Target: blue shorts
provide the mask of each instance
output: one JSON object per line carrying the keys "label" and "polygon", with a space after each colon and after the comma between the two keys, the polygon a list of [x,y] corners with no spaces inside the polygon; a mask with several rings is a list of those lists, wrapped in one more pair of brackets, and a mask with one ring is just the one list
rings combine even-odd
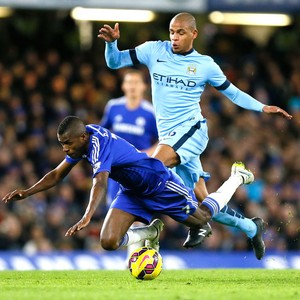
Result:
{"label": "blue shorts", "polygon": [[179,222],[182,222],[186,220],[188,216],[193,214],[198,206],[198,202],[192,190],[184,186],[181,179],[174,173],[170,171],[171,175],[169,180],[166,183],[162,191],[155,195],[151,196],[141,196],[133,194],[133,191],[120,190],[109,208],[117,208],[128,213],[136,216],[138,220],[146,224],[150,222],[155,214],[162,214],[167,215]]}
{"label": "blue shorts", "polygon": [[111,203],[117,194],[120,188],[120,184],[112,179],[110,177],[108,180],[108,186],[106,199],[107,203],[107,206],[110,206]]}
{"label": "blue shorts", "polygon": [[208,135],[208,130],[206,120],[198,121],[193,120],[180,125],[171,132],[170,132],[168,136],[161,138],[160,144],[166,144],[172,147],[179,156],[181,163],[173,169],[182,179],[187,187],[194,188],[195,183],[199,180],[200,176],[206,180],[210,179],[210,174],[204,171],[200,160],[200,156],[206,148],[209,140]]}

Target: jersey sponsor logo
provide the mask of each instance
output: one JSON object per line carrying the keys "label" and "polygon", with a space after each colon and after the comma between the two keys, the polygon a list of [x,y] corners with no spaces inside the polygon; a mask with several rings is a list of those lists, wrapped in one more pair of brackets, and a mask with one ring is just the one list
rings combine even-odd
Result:
{"label": "jersey sponsor logo", "polygon": [[177,86],[185,88],[191,88],[196,86],[197,85],[196,81],[183,79],[176,77],[172,76],[168,76],[156,73],[153,73],[153,79],[158,83],[167,86]]}
{"label": "jersey sponsor logo", "polygon": [[132,134],[136,135],[141,136],[144,134],[145,130],[145,128],[140,126],[135,125],[126,123],[117,123],[113,125],[113,131],[117,133],[125,133]]}
{"label": "jersey sponsor logo", "polygon": [[137,124],[135,125],[141,126],[145,126],[146,122],[145,118],[141,117],[139,117],[137,118],[135,123]]}
{"label": "jersey sponsor logo", "polygon": [[117,122],[122,122],[123,118],[123,116],[119,114],[115,116],[114,121]]}

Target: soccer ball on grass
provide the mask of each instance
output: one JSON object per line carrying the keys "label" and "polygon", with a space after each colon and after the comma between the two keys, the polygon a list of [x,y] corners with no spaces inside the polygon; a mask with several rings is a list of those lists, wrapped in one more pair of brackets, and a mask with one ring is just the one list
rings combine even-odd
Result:
{"label": "soccer ball on grass", "polygon": [[162,258],[160,254],[155,249],[146,247],[145,246],[137,249],[132,252],[129,259],[128,263],[128,267],[131,275],[137,279],[142,280],[152,280],[159,276],[162,270]]}

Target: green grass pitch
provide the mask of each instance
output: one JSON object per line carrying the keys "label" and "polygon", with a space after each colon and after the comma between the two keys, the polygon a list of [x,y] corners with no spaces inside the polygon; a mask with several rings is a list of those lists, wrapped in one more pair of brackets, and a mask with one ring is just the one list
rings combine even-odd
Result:
{"label": "green grass pitch", "polygon": [[77,299],[91,300],[95,299],[120,300],[168,299],[177,300],[190,300],[195,299],[212,300],[245,300],[250,299],[269,300],[282,299],[280,300],[300,299],[300,270],[233,269],[193,269],[191,270],[163,270],[159,277],[151,281],[140,281],[133,278],[128,271],[108,271],[104,270],[94,271],[0,271],[0,299],[11,300],[46,300]]}

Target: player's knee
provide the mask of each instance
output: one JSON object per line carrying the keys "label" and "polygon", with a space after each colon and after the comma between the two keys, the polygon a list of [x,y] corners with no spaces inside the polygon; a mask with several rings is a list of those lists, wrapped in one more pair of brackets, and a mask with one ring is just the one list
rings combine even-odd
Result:
{"label": "player's knee", "polygon": [[112,236],[111,237],[105,236],[100,236],[100,243],[103,249],[108,250],[116,250],[119,246],[119,240]]}

